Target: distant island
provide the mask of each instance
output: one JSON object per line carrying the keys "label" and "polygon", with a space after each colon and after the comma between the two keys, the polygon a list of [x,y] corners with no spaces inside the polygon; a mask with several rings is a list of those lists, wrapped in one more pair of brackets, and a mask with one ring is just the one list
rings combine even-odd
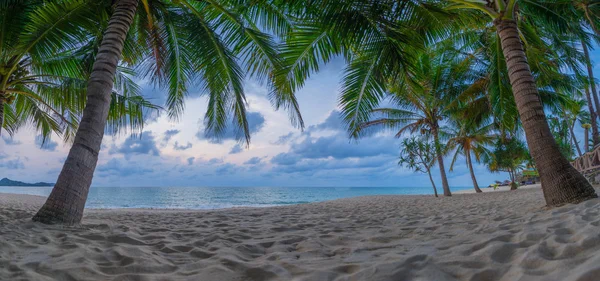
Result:
{"label": "distant island", "polygon": [[52,183],[41,182],[33,183],[27,183],[19,181],[14,181],[7,178],[4,178],[0,180],[0,186],[23,186],[28,187],[47,186],[54,186],[54,184]]}

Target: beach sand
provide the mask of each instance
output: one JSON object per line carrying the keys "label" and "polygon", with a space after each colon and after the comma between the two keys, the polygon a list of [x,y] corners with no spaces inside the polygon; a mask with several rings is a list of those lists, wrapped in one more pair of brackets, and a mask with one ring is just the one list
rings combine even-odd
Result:
{"label": "beach sand", "polygon": [[600,199],[591,200],[580,204],[545,210],[541,191],[538,187],[509,192],[489,192],[481,194],[457,194],[451,198],[435,198],[431,196],[368,196],[310,204],[263,208],[245,208],[205,211],[159,210],[87,210],[81,227],[69,228],[31,223],[29,219],[45,199],[35,196],[0,194],[0,280],[117,280],[121,281],[212,280],[430,280],[434,281],[453,280],[556,280],[573,281],[600,280]]}

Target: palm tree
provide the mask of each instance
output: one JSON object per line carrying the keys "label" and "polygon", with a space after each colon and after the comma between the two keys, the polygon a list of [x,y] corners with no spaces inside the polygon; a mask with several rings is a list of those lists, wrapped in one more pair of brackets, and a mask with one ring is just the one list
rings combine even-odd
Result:
{"label": "palm tree", "polygon": [[[549,7],[552,1],[548,1],[542,5],[537,4],[531,5],[524,1],[508,0],[500,0],[475,2],[460,0],[451,0],[451,4],[448,9],[475,10],[488,16],[492,20],[501,43],[502,50],[509,73],[509,79],[512,86],[513,94],[526,135],[527,142],[544,186],[543,190],[545,199],[548,206],[555,206],[567,203],[574,203],[597,197],[596,193],[589,183],[569,162],[561,153],[559,148],[550,131],[534,77],[529,66],[517,22],[522,12],[541,21],[550,20],[560,21],[559,16],[550,12],[562,10],[555,6]],[[517,2],[521,4],[517,10]],[[467,15],[473,16],[474,12]]]}
{"label": "palm tree", "polygon": [[[4,19],[0,32],[0,96],[0,130],[4,129],[11,135],[25,124],[32,124],[42,136],[44,141],[53,133],[64,137],[66,141],[71,139],[78,125],[85,102],[85,79],[89,74],[85,68],[86,63],[79,56],[83,50],[78,44],[86,39],[89,33],[78,29],[69,28],[71,22],[78,14],[89,10],[92,6],[74,2],[61,2],[45,3],[41,1],[11,1],[0,5],[0,18]],[[144,121],[144,108],[157,108],[142,98],[137,87],[128,74],[129,69],[120,69],[116,77],[119,82],[115,86],[112,93],[114,102],[111,106],[108,123],[115,133],[122,128],[142,129]],[[64,14],[52,14],[51,10],[62,10]]]}
{"label": "palm tree", "polygon": [[574,130],[575,126],[578,121],[582,124],[586,123],[590,118],[589,112],[585,111],[586,101],[581,99],[577,100],[571,98],[570,102],[563,108],[563,115],[565,119],[568,124],[571,138],[571,142],[575,148],[579,156],[581,156],[582,152]]}
{"label": "palm tree", "polygon": [[471,58],[459,59],[454,56],[441,54],[433,50],[419,55],[409,73],[396,81],[388,87],[390,94],[390,101],[396,108],[377,108],[372,110],[373,119],[359,124],[353,135],[360,135],[369,128],[383,127],[397,130],[396,137],[400,137],[406,132],[419,132],[432,137],[436,151],[436,155],[445,196],[452,196],[448,183],[445,169],[442,139],[444,132],[442,132],[442,122],[446,121],[453,111],[457,110],[457,105],[455,101],[459,96],[464,96],[468,93],[478,93],[481,89],[479,84],[473,84],[479,77],[477,72],[471,71]]}
{"label": "palm tree", "polygon": [[448,152],[455,150],[450,167],[451,172],[458,157],[461,153],[465,158],[466,162],[468,168],[473,182],[474,188],[477,193],[481,193],[483,191],[479,188],[473,168],[472,154],[477,162],[481,162],[483,156],[485,156],[489,154],[487,147],[492,144],[499,137],[494,134],[492,134],[495,124],[491,123],[487,124],[478,124],[474,122],[469,122],[465,120],[455,120],[457,119],[453,120],[452,119],[453,129],[449,134],[451,135],[446,147]]}
{"label": "palm tree", "polygon": [[589,148],[589,130],[591,126],[592,125],[588,123],[584,123],[581,125],[584,130],[584,153],[586,153],[590,151]]}
{"label": "palm tree", "polygon": [[427,173],[433,188],[435,197],[438,197],[437,189],[431,173],[431,169],[435,163],[436,159],[436,146],[426,139],[413,137],[411,138],[407,138],[402,141],[400,158],[398,164],[403,165],[417,172]]}
{"label": "palm tree", "polygon": [[[244,1],[177,1],[125,0],[107,1],[100,2],[110,18],[102,34],[98,34],[99,42],[87,87],[87,102],[71,149],[52,192],[44,205],[32,219],[44,223],[78,224],[81,220],[87,196],[97,162],[111,100],[110,95],[117,69],[123,56],[123,63],[140,66],[151,77],[168,90],[167,106],[171,117],[176,118],[183,111],[187,85],[193,82],[201,82],[209,97],[208,108],[205,118],[207,131],[217,134],[224,132],[228,116],[232,115],[236,125],[240,128],[247,142],[250,138],[246,113],[246,99],[242,84],[246,73],[272,85],[281,84],[280,77],[272,74],[281,66],[274,37],[257,29],[258,23],[266,25],[269,32],[276,33],[286,29],[276,12],[270,12],[267,2],[256,1],[249,9]],[[303,125],[293,93],[284,95],[274,89],[272,97],[275,106],[290,108],[297,125]],[[102,23],[96,12],[85,15]],[[243,70],[239,63],[238,56],[247,68]]]}
{"label": "palm tree", "polygon": [[521,170],[526,167],[526,163],[530,160],[530,156],[525,146],[518,137],[501,138],[503,137],[496,139],[493,149],[490,153],[485,155],[484,160],[487,165],[489,170],[493,172],[508,172],[511,179],[511,190],[516,190],[518,186],[516,182],[517,173]]}

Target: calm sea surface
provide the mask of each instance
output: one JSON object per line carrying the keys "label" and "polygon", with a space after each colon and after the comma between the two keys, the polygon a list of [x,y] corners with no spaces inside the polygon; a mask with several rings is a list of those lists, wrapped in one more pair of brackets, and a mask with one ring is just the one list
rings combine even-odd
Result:
{"label": "calm sea surface", "polygon": [[[432,194],[432,187],[91,187],[86,206],[88,208],[156,208],[211,209],[238,207],[244,206],[249,207],[261,207],[307,203],[367,195],[418,194]],[[49,196],[52,187],[0,187],[0,193],[11,193]],[[452,190],[468,189],[470,187],[453,187]]]}

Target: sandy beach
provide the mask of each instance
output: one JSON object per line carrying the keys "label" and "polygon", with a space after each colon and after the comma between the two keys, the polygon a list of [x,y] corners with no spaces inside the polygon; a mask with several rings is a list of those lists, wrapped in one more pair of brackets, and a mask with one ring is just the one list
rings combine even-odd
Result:
{"label": "sandy beach", "polygon": [[371,196],[292,206],[261,208],[244,208],[207,211],[161,210],[87,210],[82,226],[73,228],[43,225],[30,222],[30,217],[45,200],[40,196],[0,194],[0,280],[112,280],[116,281],[223,280],[467,280],[544,280],[588,281],[600,279],[600,200],[596,199],[580,204],[545,210],[541,191],[538,187],[509,192],[492,192],[480,194],[457,194],[451,198],[435,198],[431,196]]}

